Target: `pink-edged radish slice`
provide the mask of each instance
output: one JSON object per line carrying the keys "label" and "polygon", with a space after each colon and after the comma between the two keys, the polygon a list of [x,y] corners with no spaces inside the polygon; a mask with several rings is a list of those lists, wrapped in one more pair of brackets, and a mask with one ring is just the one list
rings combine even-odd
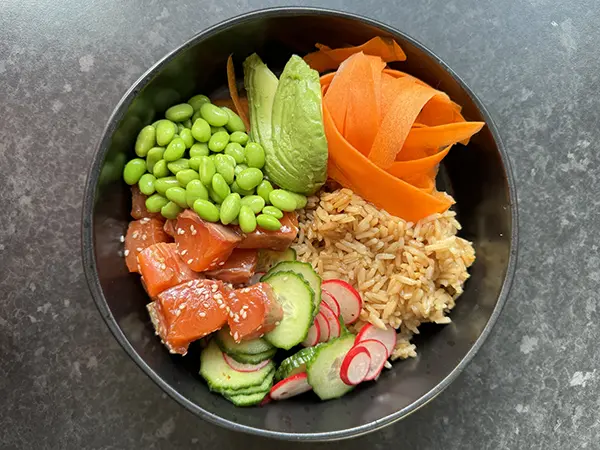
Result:
{"label": "pink-edged radish slice", "polygon": [[374,339],[368,339],[359,342],[356,346],[360,346],[364,347],[368,350],[371,360],[369,371],[365,377],[365,381],[368,381],[376,379],[382,371],[386,361],[387,361],[388,357],[387,349],[383,343]]}
{"label": "pink-edged radish slice", "polygon": [[388,353],[387,358],[391,355],[395,347],[397,341],[397,337],[396,330],[393,328],[388,326],[385,330],[378,328],[371,324],[366,324],[359,332],[356,337],[355,344],[357,344],[364,340],[373,339],[377,340],[383,343],[386,348]]}
{"label": "pink-edged radish slice", "polygon": [[261,362],[257,364],[249,364],[241,363],[235,360],[225,353],[223,353],[223,357],[228,366],[232,369],[239,372],[254,372],[259,370],[263,368],[269,364],[270,360],[266,360]]}
{"label": "pink-edged radish slice", "polygon": [[272,387],[269,396],[274,400],[284,400],[309,391],[313,389],[307,381],[307,373],[300,373],[284,379],[279,382]]}
{"label": "pink-edged radish slice", "polygon": [[350,324],[356,321],[360,314],[362,307],[362,300],[359,293],[349,284],[347,282],[337,279],[332,280],[327,280],[322,283],[322,289],[331,294],[335,299],[339,305],[340,309],[340,314],[343,319],[345,324]]}
{"label": "pink-edged radish slice", "polygon": [[319,343],[320,333],[320,327],[319,322],[315,319],[312,326],[311,326],[305,339],[301,344],[305,347],[313,347]]}
{"label": "pink-edged radish slice", "polygon": [[265,272],[256,272],[255,274],[251,276],[248,282],[248,285],[253,285],[259,283],[261,278],[265,275]]}
{"label": "pink-edged radish slice", "polygon": [[269,394],[267,394],[260,403],[259,406],[264,406],[271,402],[272,400],[272,399]]}
{"label": "pink-edged radish slice", "polygon": [[330,340],[339,337],[341,333],[341,326],[338,318],[331,309],[326,303],[320,303],[320,312],[326,319],[329,326],[329,335],[328,340]]}
{"label": "pink-edged radish slice", "polygon": [[333,295],[328,292],[324,290],[322,290],[321,297],[321,302],[326,304],[332,310],[336,317],[340,316],[340,308],[339,304]]}
{"label": "pink-edged radish slice", "polygon": [[326,342],[329,340],[330,332],[329,324],[327,320],[324,315],[320,312],[316,315],[315,320],[315,322],[317,322],[319,326],[320,332],[319,338],[319,342]]}
{"label": "pink-edged radish slice", "polygon": [[346,385],[354,386],[365,380],[368,373],[369,373],[371,364],[371,358],[368,349],[362,345],[358,345],[351,348],[349,352],[346,355],[340,367],[340,378]]}

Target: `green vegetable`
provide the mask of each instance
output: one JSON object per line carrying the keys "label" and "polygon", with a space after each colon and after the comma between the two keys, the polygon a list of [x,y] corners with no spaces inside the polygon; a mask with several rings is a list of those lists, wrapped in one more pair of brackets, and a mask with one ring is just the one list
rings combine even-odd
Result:
{"label": "green vegetable", "polygon": [[275,231],[281,229],[281,224],[278,219],[271,215],[265,214],[259,214],[256,218],[257,225],[266,230],[270,230]]}
{"label": "green vegetable", "polygon": [[156,130],[154,126],[148,125],[141,130],[137,137],[135,145],[135,152],[137,156],[141,157],[145,157],[150,149],[156,145]]}
{"label": "green vegetable", "polygon": [[241,229],[244,233],[251,233],[256,229],[257,225],[256,217],[254,213],[250,207],[243,204],[240,209],[238,220],[239,220],[239,225]]}
{"label": "green vegetable", "polygon": [[208,157],[200,157],[202,158],[200,163],[199,170],[200,179],[205,186],[210,186],[212,179],[216,172],[215,166],[212,160]]}
{"label": "green vegetable", "polygon": [[162,147],[166,146],[170,143],[174,136],[177,131],[176,125],[172,122],[168,120],[159,120],[156,126],[156,141],[158,145]]}
{"label": "green vegetable", "polygon": [[219,211],[217,207],[212,203],[210,201],[199,198],[194,201],[193,206],[194,211],[198,214],[201,218],[210,222],[217,222],[219,219]]}
{"label": "green vegetable", "polygon": [[263,198],[267,204],[271,203],[269,198],[270,194],[274,189],[270,182],[267,180],[263,180],[257,187],[257,194]]}
{"label": "green vegetable", "polygon": [[244,76],[244,83],[248,96],[250,116],[250,132],[252,141],[261,143],[263,146],[270,145],[271,141],[272,125],[272,109],[276,91],[279,82],[276,76],[271,72],[258,55],[254,53],[245,60],[243,64]]}
{"label": "green vegetable", "polygon": [[296,209],[302,209],[306,206],[307,202],[307,197],[301,194],[293,193],[294,192],[289,192],[294,198],[296,202]]}
{"label": "green vegetable", "polygon": [[202,143],[208,142],[211,136],[211,131],[209,123],[205,120],[201,118],[194,120],[191,131],[193,138]]}
{"label": "green vegetable", "polygon": [[157,193],[152,195],[146,199],[145,204],[146,208],[149,212],[154,213],[160,212],[163,207],[168,203],[169,203],[168,199]]}
{"label": "green vegetable", "polygon": [[177,123],[176,125],[178,130],[177,132],[178,134],[182,132],[185,128],[182,123]]}
{"label": "green vegetable", "polygon": [[169,201],[166,205],[162,207],[160,211],[162,216],[168,219],[175,219],[182,210],[182,208],[172,201]]}
{"label": "green vegetable", "polygon": [[171,187],[165,191],[165,195],[170,201],[175,203],[182,208],[187,208],[186,194],[186,190],[183,188],[178,186],[176,187]]}
{"label": "green vegetable", "polygon": [[240,195],[236,193],[231,193],[224,199],[221,205],[220,212],[220,219],[222,223],[226,225],[231,223],[237,218],[240,211],[241,206],[241,202]]}
{"label": "green vegetable", "polygon": [[192,169],[198,172],[203,158],[203,156],[197,156],[195,157],[191,157],[189,160],[189,165],[190,169]]}
{"label": "green vegetable", "polygon": [[229,142],[229,134],[225,131],[218,131],[211,136],[208,145],[209,149],[214,152],[222,152],[225,148]]}
{"label": "green vegetable", "polygon": [[236,181],[240,188],[247,190],[253,189],[259,185],[263,179],[263,173],[259,169],[253,168],[248,168],[240,172],[236,177]]}
{"label": "green vegetable", "polygon": [[200,110],[196,111],[195,111],[191,119],[193,125],[197,119],[202,118],[200,111]]}
{"label": "green vegetable", "polygon": [[181,103],[183,104],[176,105],[169,108],[165,113],[165,118],[174,122],[182,122],[186,120],[191,118],[194,112],[193,108],[190,104],[186,103]]}
{"label": "green vegetable", "polygon": [[164,147],[152,147],[148,152],[146,156],[146,160],[147,168],[148,172],[153,172],[154,166],[158,161],[162,159],[165,149]]}
{"label": "green vegetable", "polygon": [[225,111],[229,115],[229,119],[225,126],[229,132],[245,132],[246,128],[242,120],[235,112],[230,109],[226,107],[220,108]]}
{"label": "green vegetable", "polygon": [[234,169],[234,173],[236,176],[244,170],[248,168],[249,167],[245,164],[237,164]]}
{"label": "green vegetable", "polygon": [[265,154],[264,150],[260,144],[252,142],[250,142],[246,145],[245,152],[245,156],[247,164],[249,167],[261,169],[265,166]]}
{"label": "green vegetable", "polygon": [[248,135],[244,132],[238,131],[234,131],[230,136],[230,142],[238,143],[239,144],[243,146],[246,145],[249,139]]}
{"label": "green vegetable", "polygon": [[176,175],[179,171],[189,169],[189,160],[185,158],[180,158],[180,159],[168,163],[167,166],[170,171]]}
{"label": "green vegetable", "polygon": [[270,215],[278,219],[284,218],[283,217],[283,212],[279,209],[273,206],[266,206],[262,209],[262,213],[265,214]]}
{"label": "green vegetable", "polygon": [[229,116],[227,112],[216,106],[210,103],[203,103],[200,108],[200,113],[203,118],[212,126],[221,127],[227,124],[229,120]]}
{"label": "green vegetable", "polygon": [[128,162],[125,166],[123,170],[123,177],[125,182],[130,185],[135,185],[146,171],[146,161],[140,158],[135,158]]}
{"label": "green vegetable", "polygon": [[186,187],[189,183],[190,182],[194,180],[199,180],[199,175],[195,170],[189,169],[183,169],[185,170],[181,170],[176,173],[176,177],[180,185]]}
{"label": "green vegetable", "polygon": [[[215,194],[223,200],[230,194],[230,188],[228,184],[220,173],[216,173],[213,177],[211,183],[211,187]],[[222,202],[217,202],[220,203]]]}
{"label": "green vegetable", "polygon": [[193,144],[189,151],[190,158],[191,158],[199,156],[208,156],[210,152],[209,153],[208,145],[205,143],[196,143],[194,144]]}
{"label": "green vegetable", "polygon": [[155,190],[154,184],[156,180],[155,176],[149,173],[146,173],[139,179],[138,186],[140,190],[143,194],[148,196],[154,194]]}
{"label": "green vegetable", "polygon": [[259,214],[265,205],[264,199],[257,195],[249,195],[242,198],[241,203],[243,205],[249,206],[255,214]]}
{"label": "green vegetable", "polygon": [[168,177],[158,178],[154,184],[156,192],[164,196],[168,188],[175,187],[180,187],[178,180],[173,175]]}
{"label": "green vegetable", "polygon": [[269,195],[269,199],[272,205],[283,211],[287,211],[290,212],[295,210],[297,203],[296,199],[290,192],[280,189],[274,189]]}
{"label": "green vegetable", "polygon": [[167,161],[174,161],[182,158],[185,152],[186,148],[184,141],[180,137],[176,137],[169,143],[164,153],[163,158]]}
{"label": "green vegetable", "polygon": [[[234,167],[226,156],[227,155],[217,154],[214,159],[214,163],[217,173],[221,174],[225,180],[227,184],[233,183],[234,179]],[[235,164],[235,161],[232,163]]]}
{"label": "green vegetable", "polygon": [[246,190],[239,187],[238,183],[235,180],[231,185],[231,191],[239,194],[243,196],[253,195],[254,191],[252,190]]}
{"label": "green vegetable", "polygon": [[210,103],[210,99],[207,96],[203,95],[196,95],[189,99],[187,103],[191,105],[194,111],[194,112],[199,111],[202,104],[206,103]]}
{"label": "green vegetable", "polygon": [[223,154],[219,155],[215,155],[215,157],[219,156],[223,158],[228,161],[231,166],[234,167],[237,165],[236,159],[232,157],[234,156]]}
{"label": "green vegetable", "polygon": [[186,189],[186,202],[188,207],[192,208],[195,200],[199,199],[208,200],[209,198],[208,190],[205,187],[200,180],[192,180],[187,184]]}
{"label": "green vegetable", "polygon": [[244,149],[239,143],[233,142],[229,142],[225,148],[224,154],[230,156],[235,160],[236,164],[241,164],[245,162],[246,157]]}
{"label": "green vegetable", "polygon": [[184,128],[180,133],[180,137],[184,142],[186,149],[187,149],[191,148],[194,143],[194,139],[190,130],[186,128]]}
{"label": "green vegetable", "polygon": [[191,130],[192,126],[192,122],[191,119],[188,119],[182,123],[183,127]]}
{"label": "green vegetable", "polygon": [[163,159],[161,159],[155,163],[153,169],[153,173],[156,178],[160,178],[168,176],[170,172],[167,166],[167,162]]}

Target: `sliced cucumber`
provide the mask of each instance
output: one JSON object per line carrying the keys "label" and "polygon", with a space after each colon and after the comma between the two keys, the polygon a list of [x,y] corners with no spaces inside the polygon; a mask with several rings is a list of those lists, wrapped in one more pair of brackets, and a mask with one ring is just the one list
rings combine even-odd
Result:
{"label": "sliced cucumber", "polygon": [[276,348],[272,348],[272,349],[265,352],[256,354],[238,353],[227,353],[230,357],[241,363],[250,364],[258,364],[263,361],[270,359],[275,355],[277,350]]}
{"label": "sliced cucumber", "polygon": [[250,387],[260,385],[275,367],[273,362],[271,362],[261,369],[254,372],[239,372],[231,368],[223,358],[223,354],[213,339],[206,348],[201,352],[200,363],[200,374],[207,382],[211,390],[220,392],[224,390],[233,389],[241,389]]}
{"label": "sliced cucumber", "polygon": [[246,388],[238,389],[227,389],[220,392],[225,396],[229,396],[248,395],[268,391],[272,388],[273,380],[275,374],[275,370],[272,370],[263,381],[260,385],[252,386]]}
{"label": "sliced cucumber", "polygon": [[264,338],[273,345],[287,350],[300,343],[304,340],[313,321],[314,292],[302,276],[290,271],[280,271],[275,273],[267,274],[262,280],[270,285],[277,299],[283,310],[283,318],[274,330],[266,334]]}
{"label": "sliced cucumber", "polygon": [[298,351],[298,352],[282,361],[275,375],[276,380],[278,381],[299,373],[306,372],[306,366],[308,362],[312,360],[316,351],[316,347],[308,347]]}
{"label": "sliced cucumber", "polygon": [[296,252],[293,248],[289,248],[281,252],[277,251],[263,249],[259,250],[258,255],[257,272],[267,272],[273,267],[279,263],[283,261],[296,261]]}
{"label": "sliced cucumber", "polygon": [[236,406],[243,407],[254,406],[260,403],[269,392],[269,390],[260,392],[246,395],[247,394],[235,395],[225,395],[224,397],[231,402]]}
{"label": "sliced cucumber", "polygon": [[215,338],[222,351],[232,356],[236,354],[249,354],[253,355],[267,352],[273,350],[273,346],[265,340],[261,338],[253,340],[236,343],[230,334],[228,328],[222,328],[215,334]]}
{"label": "sliced cucumber", "polygon": [[314,303],[313,318],[318,312],[321,299],[321,279],[309,263],[307,263],[296,261],[285,261],[279,263],[268,272],[263,279],[274,273],[286,271],[290,271],[299,274],[308,282],[314,293]]}
{"label": "sliced cucumber", "polygon": [[345,384],[340,377],[340,369],[343,361],[347,353],[354,345],[355,336],[351,334],[346,334],[327,343],[322,344],[316,350],[314,357],[307,365],[308,383],[312,386],[314,391],[322,400],[326,400],[340,397],[354,388]]}

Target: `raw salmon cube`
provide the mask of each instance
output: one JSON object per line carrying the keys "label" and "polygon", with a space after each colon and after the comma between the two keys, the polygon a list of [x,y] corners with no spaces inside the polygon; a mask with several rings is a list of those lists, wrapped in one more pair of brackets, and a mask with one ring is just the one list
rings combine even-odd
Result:
{"label": "raw salmon cube", "polygon": [[206,272],[206,276],[224,281],[233,284],[246,284],[254,274],[256,270],[258,259],[258,251],[253,249],[234,249],[230,256],[225,262],[224,264],[217,269]]}
{"label": "raw salmon cube", "polygon": [[140,220],[130,222],[125,239],[124,252],[126,264],[130,272],[139,272],[138,268],[137,257],[139,253],[152,245],[159,243],[172,242],[172,239],[163,231],[163,223],[156,219],[144,218]]}
{"label": "raw salmon cube", "polygon": [[239,244],[239,248],[268,249],[278,251],[282,251],[288,248],[292,243],[296,237],[299,229],[297,214],[294,212],[288,213],[286,212],[280,221],[282,225],[280,229],[275,231],[265,230],[259,227],[254,232],[244,235],[242,242]]}
{"label": "raw salmon cube", "polygon": [[152,213],[147,210],[145,203],[147,196],[141,193],[137,185],[131,185],[132,197],[132,203],[131,216],[135,219],[154,218],[162,222],[166,219],[159,213]]}

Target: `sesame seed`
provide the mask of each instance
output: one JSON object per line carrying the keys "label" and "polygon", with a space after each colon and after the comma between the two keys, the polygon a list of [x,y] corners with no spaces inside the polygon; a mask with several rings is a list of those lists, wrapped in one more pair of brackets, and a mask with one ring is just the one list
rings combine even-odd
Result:
{"label": "sesame seed", "polygon": [[125,240],[125,238],[122,234],[119,239],[122,244]]}
{"label": "sesame seed", "polygon": [[140,247],[137,247],[136,250],[138,252],[142,252],[144,249]]}
{"label": "sesame seed", "polygon": [[186,303],[183,303],[179,305],[179,309],[181,310],[185,309],[186,305]]}
{"label": "sesame seed", "polygon": [[142,236],[142,240],[146,240],[147,239],[147,235],[144,233]]}
{"label": "sesame seed", "polygon": [[200,312],[199,315],[201,317],[206,317],[206,313],[204,312]]}
{"label": "sesame seed", "polygon": [[211,288],[211,290],[213,293],[217,291],[218,289],[218,287],[215,283]]}
{"label": "sesame seed", "polygon": [[226,306],[224,303],[220,303],[219,309],[223,309],[227,307]]}
{"label": "sesame seed", "polygon": [[124,252],[124,256],[127,257],[129,254],[130,253],[129,250],[125,250]]}
{"label": "sesame seed", "polygon": [[193,261],[193,259],[191,258],[187,260],[187,263],[188,265],[192,263]]}
{"label": "sesame seed", "polygon": [[233,320],[235,323],[239,323],[239,316],[236,315],[233,319]]}
{"label": "sesame seed", "polygon": [[182,228],[178,228],[177,230],[177,234],[179,235],[183,235],[185,233],[183,229]]}
{"label": "sesame seed", "polygon": [[239,335],[236,331],[233,336],[234,338],[234,340],[238,341]]}
{"label": "sesame seed", "polygon": [[218,263],[218,266],[223,266],[225,263],[225,261],[221,261],[223,262]]}
{"label": "sesame seed", "polygon": [[187,253],[188,252],[187,249],[184,249],[181,253],[180,252],[181,256],[185,256]]}
{"label": "sesame seed", "polygon": [[139,233],[138,231],[134,231],[132,235],[133,238],[136,239],[138,237]]}
{"label": "sesame seed", "polygon": [[192,235],[196,235],[197,233],[197,231],[193,225],[190,226],[191,233]]}
{"label": "sesame seed", "polygon": [[149,222],[151,220],[148,218],[144,218],[139,221],[143,224],[145,224]]}
{"label": "sesame seed", "polygon": [[244,310],[248,310],[249,309],[248,305],[245,305],[241,308]]}
{"label": "sesame seed", "polygon": [[247,314],[246,311],[242,311],[241,316],[244,320],[245,319],[247,318]]}
{"label": "sesame seed", "polygon": [[279,326],[280,324],[280,322],[278,321],[274,323],[276,324],[274,325]]}
{"label": "sesame seed", "polygon": [[161,270],[166,270],[166,264],[164,263],[163,262],[160,266]]}

